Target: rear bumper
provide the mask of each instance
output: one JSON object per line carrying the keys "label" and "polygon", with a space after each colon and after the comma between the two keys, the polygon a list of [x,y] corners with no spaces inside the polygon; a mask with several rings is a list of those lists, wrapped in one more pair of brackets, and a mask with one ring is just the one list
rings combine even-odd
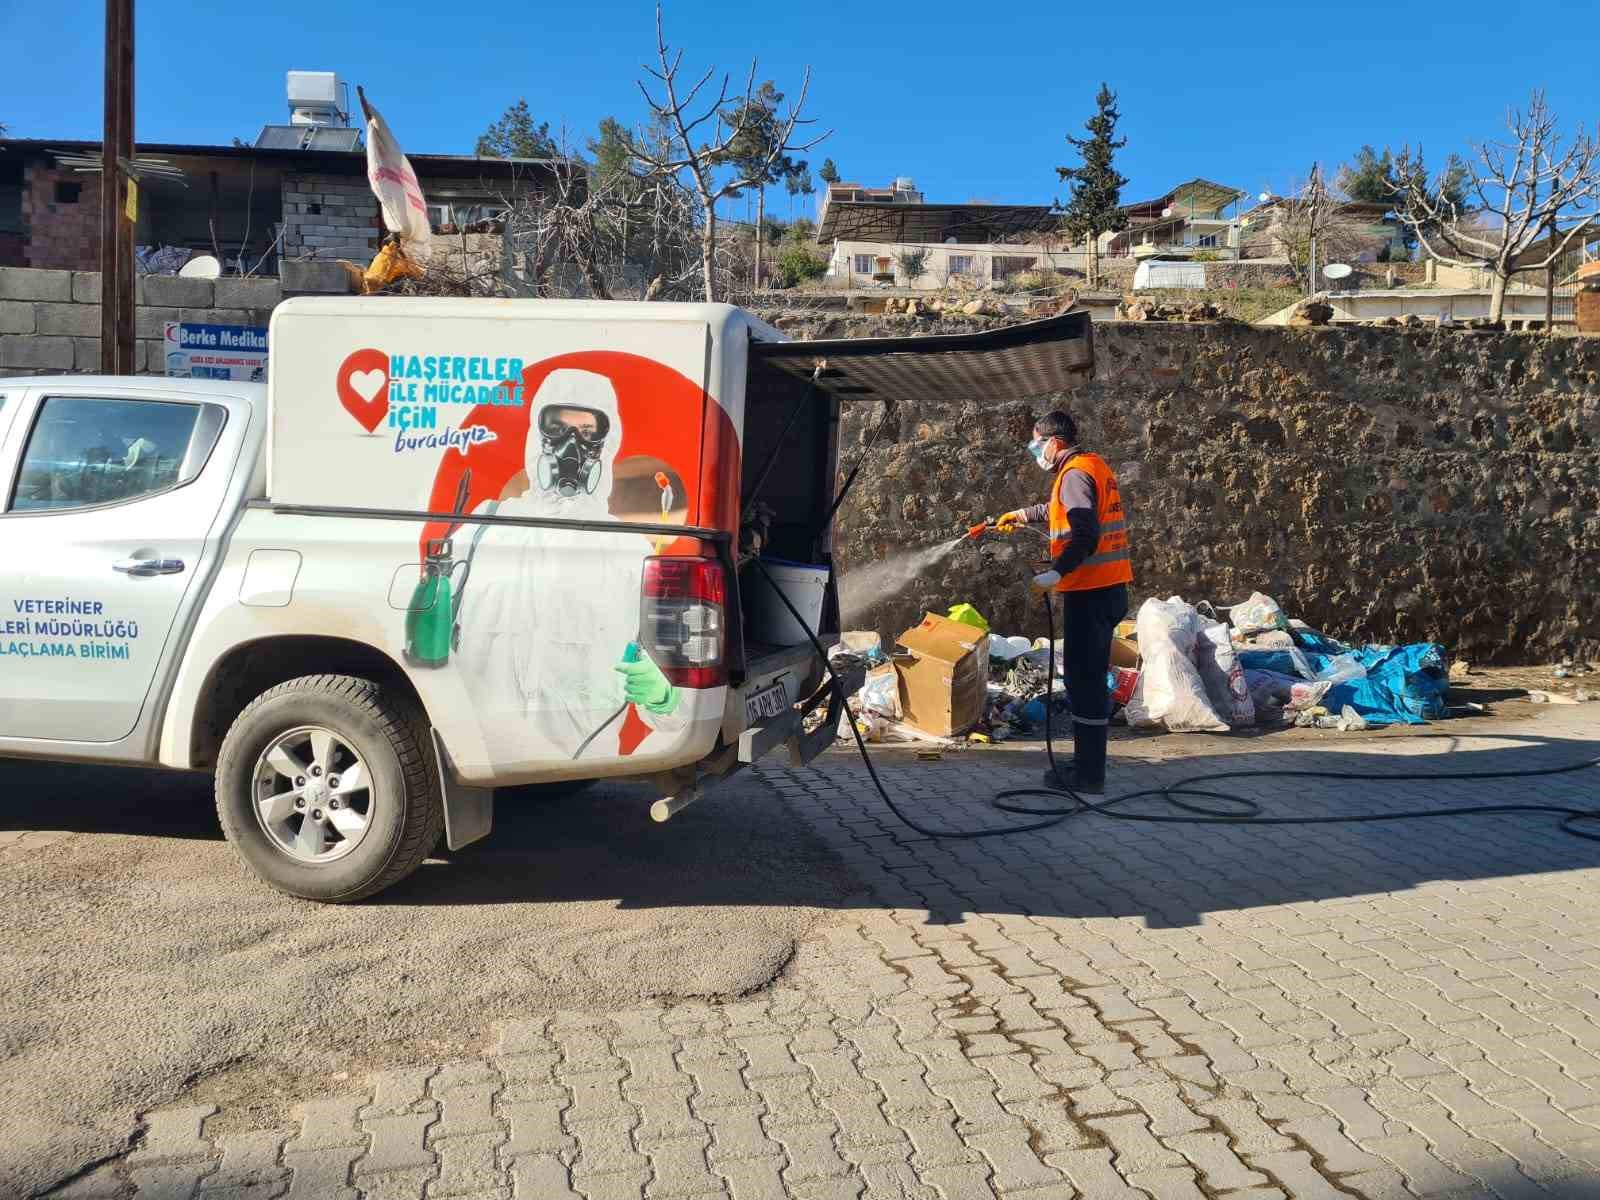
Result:
{"label": "rear bumper", "polygon": [[[744,685],[729,689],[722,730],[723,745],[738,747],[738,762],[751,763],[784,745],[789,745],[791,765],[804,765],[834,741],[843,711],[843,697],[835,693],[813,649],[807,644],[780,649],[750,662]],[[750,700],[780,683],[784,687],[786,705],[773,716],[753,716],[747,705]],[[862,680],[840,677],[845,697],[859,688]],[[806,729],[808,715],[821,711],[821,722],[812,721],[809,733]]]}

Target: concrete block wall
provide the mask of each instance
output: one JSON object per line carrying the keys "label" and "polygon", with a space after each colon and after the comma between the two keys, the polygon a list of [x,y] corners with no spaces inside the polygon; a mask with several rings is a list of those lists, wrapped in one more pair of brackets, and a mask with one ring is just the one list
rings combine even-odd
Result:
{"label": "concrete block wall", "polygon": [[310,255],[322,259],[345,258],[365,264],[378,248],[381,222],[377,203],[366,181],[360,177],[305,174],[290,174],[285,176],[282,187],[284,235],[282,258],[292,259]]}
{"label": "concrete block wall", "polygon": [[[0,376],[100,371],[100,315],[101,280],[99,272],[0,267]],[[143,276],[136,282],[136,372],[159,375],[165,373],[164,326],[169,321],[264,326],[283,294],[278,279],[193,279],[170,276]]]}

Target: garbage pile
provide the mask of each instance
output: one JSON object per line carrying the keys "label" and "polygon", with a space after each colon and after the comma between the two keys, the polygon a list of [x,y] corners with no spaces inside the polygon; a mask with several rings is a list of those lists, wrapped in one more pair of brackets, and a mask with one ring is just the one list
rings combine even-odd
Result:
{"label": "garbage pile", "polygon": [[[1351,731],[1393,724],[1421,724],[1446,716],[1450,666],[1445,649],[1429,642],[1406,645],[1347,644],[1286,616],[1275,600],[1259,592],[1229,609],[1190,605],[1179,597],[1148,600],[1116,630],[1107,682],[1114,722],[1175,732],[1221,732],[1254,726],[1285,724]],[[833,653],[857,655],[869,665],[865,685],[849,702],[851,718],[867,741],[927,740],[987,743],[1040,733],[1048,710],[1055,729],[1067,729],[1071,711],[1062,643],[998,634],[972,606],[961,604],[944,616],[930,613],[888,653],[876,633],[845,633]]]}
{"label": "garbage pile", "polygon": [[[868,668],[864,685],[849,701],[850,714],[865,741],[921,741],[991,743],[1043,731],[1048,704],[1056,727],[1065,728],[1070,719],[1070,697],[1064,683],[1063,643],[992,633],[985,618],[969,604],[957,604],[945,616],[929,613],[919,625],[903,633],[891,653],[886,653],[876,632],[846,632],[831,654],[860,656]],[[1137,654],[1131,641],[1119,639],[1106,683],[1118,708],[1131,697],[1138,683]]]}
{"label": "garbage pile", "polygon": [[1226,609],[1227,622],[1206,604],[1207,613],[1177,597],[1147,600],[1137,613],[1136,634],[1143,667],[1139,683],[1122,714],[1131,727],[1163,726],[1171,732],[1216,731],[1292,721],[1295,725],[1347,730],[1394,724],[1422,724],[1448,715],[1445,699],[1449,684],[1449,666],[1444,648],[1428,642],[1408,645],[1349,645],[1286,617],[1276,601],[1258,592],[1243,603]]}

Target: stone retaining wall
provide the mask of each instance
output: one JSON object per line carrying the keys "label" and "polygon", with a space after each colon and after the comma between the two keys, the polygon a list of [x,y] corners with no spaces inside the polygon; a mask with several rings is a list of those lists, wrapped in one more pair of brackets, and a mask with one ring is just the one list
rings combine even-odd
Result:
{"label": "stone retaining wall", "polygon": [[[902,410],[840,513],[836,549],[848,583],[849,567],[949,537],[981,518],[1045,498],[1048,481],[1023,451],[1034,417],[1060,401],[1076,414],[1084,444],[1104,454],[1119,472],[1130,516],[1136,603],[1151,595],[1234,602],[1259,589],[1277,597],[1287,611],[1337,635],[1387,641],[1433,639],[1476,662],[1537,662],[1572,653],[1600,656],[1600,338],[1348,328],[1297,330],[1221,324],[1113,323],[1097,324],[1095,380],[1070,396],[997,404],[981,397]],[[894,598],[866,598],[846,623],[894,635],[929,610],[969,600],[1001,630],[1036,635],[1041,621],[1023,586],[1043,543],[1024,533],[948,556]],[[841,475],[853,465],[877,413],[876,406],[850,406],[841,443]],[[830,335],[912,332],[908,323],[833,320]]]}

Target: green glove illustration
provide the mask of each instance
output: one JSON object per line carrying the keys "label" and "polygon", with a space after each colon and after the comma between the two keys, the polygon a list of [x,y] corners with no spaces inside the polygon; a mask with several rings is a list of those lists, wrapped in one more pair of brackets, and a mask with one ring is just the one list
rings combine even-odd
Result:
{"label": "green glove illustration", "polygon": [[673,686],[657,666],[646,656],[642,654],[637,644],[630,642],[621,661],[613,668],[624,677],[625,696],[628,702],[638,705],[657,715],[669,715],[676,710],[681,700],[681,692]]}

